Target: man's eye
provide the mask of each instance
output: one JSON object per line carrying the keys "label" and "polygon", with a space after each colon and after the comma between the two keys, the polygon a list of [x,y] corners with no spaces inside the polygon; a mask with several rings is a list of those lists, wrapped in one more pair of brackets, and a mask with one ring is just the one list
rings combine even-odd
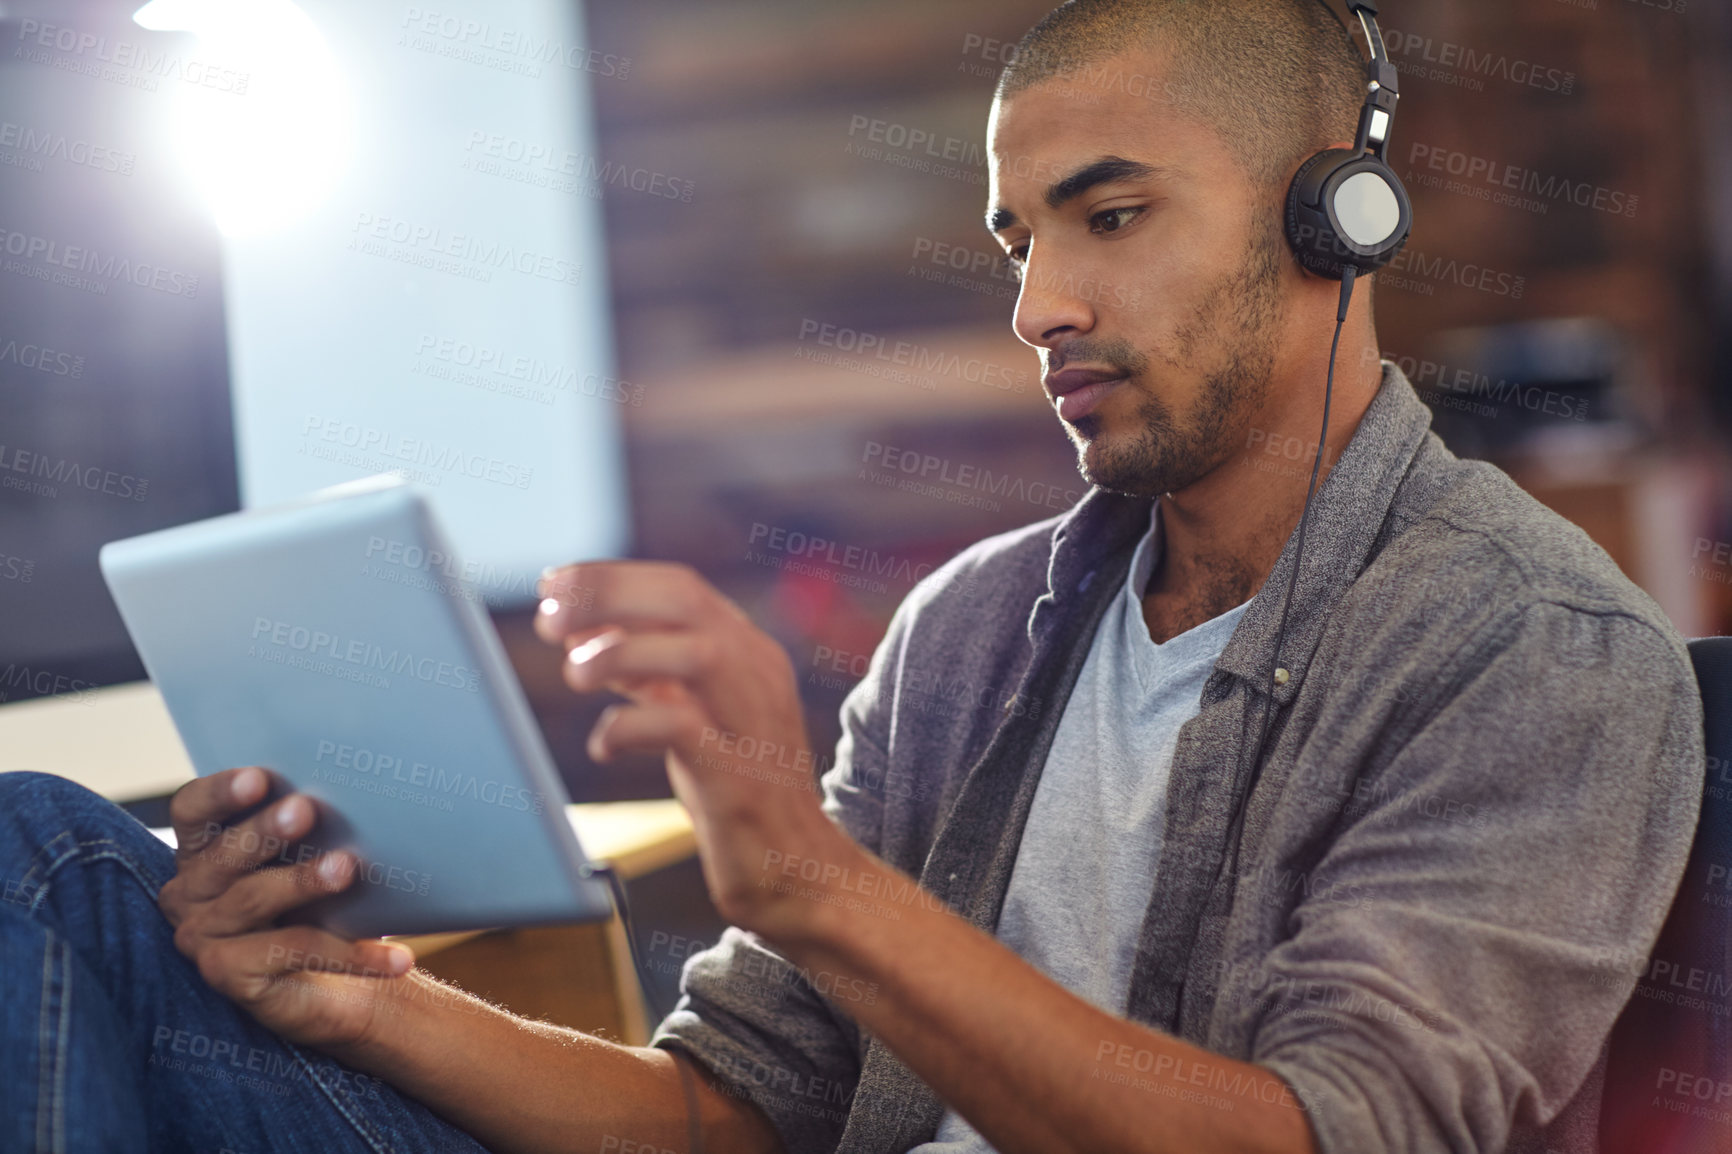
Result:
{"label": "man's eye", "polygon": [[1099,234],[1121,231],[1143,211],[1137,207],[1127,207],[1108,210],[1097,214],[1090,219],[1090,231]]}
{"label": "man's eye", "polygon": [[1025,271],[1028,252],[1027,247],[1019,247],[1008,252],[1005,258],[1005,268],[1017,283],[1021,283]]}

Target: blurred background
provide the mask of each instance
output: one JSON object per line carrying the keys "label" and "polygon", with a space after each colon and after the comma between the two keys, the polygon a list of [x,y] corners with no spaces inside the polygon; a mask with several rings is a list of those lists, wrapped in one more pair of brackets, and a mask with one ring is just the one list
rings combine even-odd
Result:
{"label": "blurred background", "polygon": [[[656,763],[588,764],[582,743],[604,700],[572,698],[528,626],[539,566],[584,556],[639,556],[692,563],[785,644],[801,677],[815,747],[834,748],[837,708],[915,580],[980,537],[1058,515],[1082,495],[1072,452],[1041,392],[1036,356],[1010,333],[1015,288],[980,222],[986,193],[983,133],[997,71],[1047,0],[533,0],[456,4],[0,0],[0,694],[13,701],[142,677],[94,566],[100,543],[400,466],[430,485],[473,561],[575,801],[667,795]],[[1492,460],[1598,540],[1689,637],[1732,630],[1732,16],[1708,0],[1411,0],[1384,8],[1404,95],[1392,155],[1416,202],[1410,246],[1376,282],[1379,337],[1436,412],[1435,428],[1458,453]]]}

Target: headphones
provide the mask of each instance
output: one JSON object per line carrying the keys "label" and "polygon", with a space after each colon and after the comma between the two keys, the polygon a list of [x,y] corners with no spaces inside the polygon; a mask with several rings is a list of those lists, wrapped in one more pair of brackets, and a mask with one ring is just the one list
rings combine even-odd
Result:
{"label": "headphones", "polygon": [[[1303,267],[1323,278],[1342,281],[1335,332],[1329,359],[1320,439],[1302,515],[1298,525],[1295,555],[1277,633],[1261,684],[1267,694],[1248,779],[1237,796],[1227,834],[1232,858],[1223,854],[1211,893],[1229,867],[1238,873],[1244,814],[1260,773],[1262,756],[1274,718],[1273,692],[1292,678],[1288,670],[1278,664],[1303,556],[1307,530],[1327,440],[1336,358],[1357,275],[1375,272],[1392,261],[1408,240],[1412,224],[1411,199],[1385,159],[1394,112],[1399,99],[1398,73],[1389,60],[1376,20],[1377,6],[1373,0],[1347,0],[1348,9],[1359,18],[1371,49],[1366,96],[1353,149],[1328,149],[1309,158],[1300,168],[1288,192],[1286,222],[1288,239]],[[1243,757],[1249,742],[1242,742],[1234,781],[1243,776]]]}
{"label": "headphones", "polygon": [[1341,280],[1348,266],[1360,275],[1377,271],[1394,259],[1408,239],[1412,224],[1412,208],[1407,192],[1386,159],[1390,132],[1399,96],[1399,74],[1389,59],[1376,19],[1378,5],[1372,0],[1348,0],[1348,9],[1359,18],[1371,50],[1366,99],[1361,113],[1355,145],[1350,149],[1327,149],[1309,158],[1299,170],[1288,192],[1285,217],[1287,238],[1304,269],[1328,279]]}

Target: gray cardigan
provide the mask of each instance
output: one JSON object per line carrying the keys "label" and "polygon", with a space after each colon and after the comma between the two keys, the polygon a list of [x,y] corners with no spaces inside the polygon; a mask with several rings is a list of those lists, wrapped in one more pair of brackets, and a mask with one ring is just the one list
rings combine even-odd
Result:
{"label": "gray cardigan", "polygon": [[[1144,917],[1126,1017],[1283,1076],[1307,1109],[1324,1152],[1594,1151],[1606,1036],[1631,992],[1681,878],[1701,799],[1702,710],[1686,647],[1661,612],[1586,536],[1487,464],[1456,459],[1429,430],[1430,414],[1396,366],[1385,362],[1383,386],[1316,500],[1283,656],[1288,682],[1264,682],[1294,551],[1293,539],[1242,619],[1177,742],[1156,888]],[[1093,489],[1066,515],[976,543],[921,582],[898,609],[864,679],[845,700],[835,766],[823,776],[826,812],[854,838],[990,933],[995,926],[1045,756],[1106,604],[1122,584],[1151,503]],[[790,1153],[899,1154],[933,1137],[944,1105],[896,1056],[853,1024],[848,1008],[876,993],[797,971],[754,936],[731,928],[717,946],[687,961],[679,1006],[658,1028],[652,1044],[682,1049],[769,1115]],[[1277,708],[1235,868],[1223,869],[1240,750],[1267,695]]]}

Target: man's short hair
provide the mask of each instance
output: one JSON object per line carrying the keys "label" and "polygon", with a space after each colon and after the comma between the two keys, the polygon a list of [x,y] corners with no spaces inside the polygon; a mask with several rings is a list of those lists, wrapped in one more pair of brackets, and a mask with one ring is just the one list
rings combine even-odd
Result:
{"label": "man's short hair", "polygon": [[[1220,133],[1252,180],[1271,185],[1286,179],[1303,158],[1338,140],[1353,138],[1364,98],[1365,55],[1323,0],[1070,0],[1049,14],[1024,37],[998,83],[1000,101],[1050,78],[1073,77],[1085,94],[1090,86],[1129,85],[1211,125]],[[1141,44],[1155,46],[1169,62],[1164,85],[1151,85],[1149,78],[1114,77],[1102,63]]]}

